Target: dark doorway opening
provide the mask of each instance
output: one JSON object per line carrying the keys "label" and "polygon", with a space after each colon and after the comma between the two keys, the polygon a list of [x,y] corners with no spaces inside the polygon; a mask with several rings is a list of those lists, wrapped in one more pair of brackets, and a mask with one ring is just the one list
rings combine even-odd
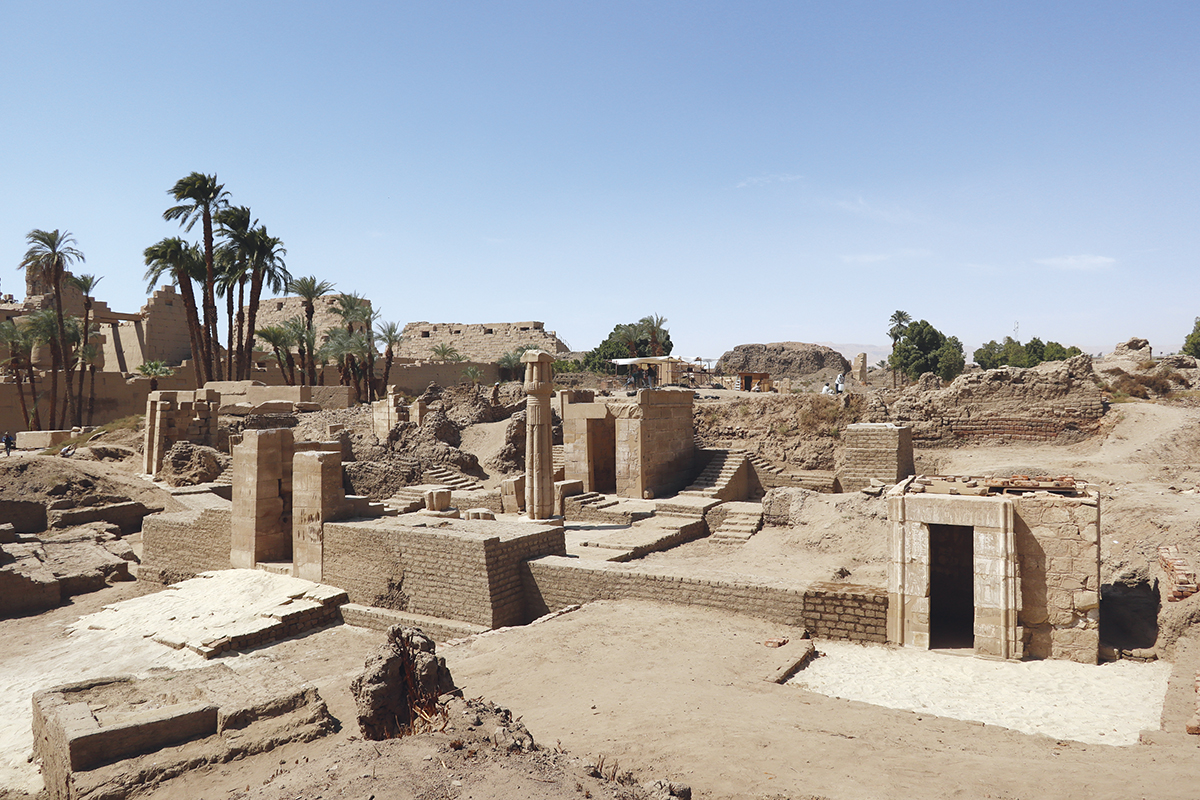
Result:
{"label": "dark doorway opening", "polygon": [[1158,617],[1161,606],[1160,594],[1157,579],[1153,582],[1135,575],[1122,575],[1118,580],[1101,586],[1099,633],[1100,641],[1118,650],[1149,649],[1156,644],[1159,632]]}
{"label": "dark doorway opening", "polygon": [[974,648],[974,623],[973,528],[969,526],[930,524],[929,528],[930,560],[930,648]]}

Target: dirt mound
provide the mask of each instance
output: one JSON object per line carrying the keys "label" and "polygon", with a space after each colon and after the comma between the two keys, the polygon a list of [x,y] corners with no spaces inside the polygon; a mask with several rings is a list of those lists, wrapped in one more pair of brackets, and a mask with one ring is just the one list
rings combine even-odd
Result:
{"label": "dirt mound", "polygon": [[781,342],[765,344],[742,344],[723,354],[717,364],[717,371],[725,373],[742,372],[769,372],[773,378],[799,378],[828,369],[835,369],[839,372],[849,372],[850,364],[840,353],[826,346],[796,342]]}
{"label": "dirt mound", "polygon": [[373,500],[382,500],[393,496],[402,487],[416,484],[421,481],[422,469],[416,461],[407,459],[391,459],[384,461],[360,461],[343,463],[344,484],[347,494],[365,496]]}
{"label": "dirt mound", "polygon": [[422,719],[436,713],[438,697],[454,689],[453,680],[443,658],[437,657],[435,642],[418,629],[393,624],[387,631],[387,640],[367,660],[363,672],[354,678],[349,686],[356,702],[358,724],[364,738],[374,741],[397,738],[412,732]]}
{"label": "dirt mound", "polygon": [[231,458],[210,447],[180,441],[173,444],[165,455],[162,466],[155,477],[175,487],[196,485],[214,481],[232,462]]}
{"label": "dirt mound", "polygon": [[167,492],[135,477],[129,462],[110,463],[62,458],[58,456],[27,455],[19,459],[0,459],[0,500],[33,502],[65,508],[92,506],[131,501],[139,502],[150,508],[166,508],[169,512],[180,508]]}
{"label": "dirt mound", "polygon": [[842,431],[847,425],[860,421],[863,400],[861,395],[831,396],[805,393],[788,395],[754,395],[728,403],[701,403],[694,408],[695,435],[705,447],[723,449],[745,449],[772,462],[798,469],[834,469]]}

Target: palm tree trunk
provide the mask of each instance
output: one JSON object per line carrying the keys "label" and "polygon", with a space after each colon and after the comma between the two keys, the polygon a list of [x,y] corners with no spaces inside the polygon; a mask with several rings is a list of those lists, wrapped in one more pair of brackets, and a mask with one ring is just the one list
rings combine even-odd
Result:
{"label": "palm tree trunk", "polygon": [[55,269],[54,278],[54,294],[55,312],[61,362],[64,375],[65,392],[64,415],[64,425],[66,419],[70,418],[74,403],[72,388],[71,373],[68,362],[68,350],[65,332],[65,323],[62,305],[62,269]]}
{"label": "palm tree trunk", "polygon": [[204,246],[206,273],[203,297],[204,309],[204,326],[208,340],[207,365],[207,372],[211,379],[221,380],[218,331],[217,326],[215,300],[215,276],[213,234],[211,210],[206,204],[202,212],[204,235]]}
{"label": "palm tree trunk", "polygon": [[82,355],[86,350],[89,344],[89,336],[91,301],[90,297],[85,296],[84,300],[83,337],[80,352],[81,358],[76,361],[80,368],[76,408],[76,426],[83,427],[83,368]]}
{"label": "palm tree trunk", "polygon": [[30,388],[31,386],[31,399],[33,407],[33,413],[31,427],[32,430],[40,430],[42,429],[38,405],[38,397],[36,388],[35,371],[31,350],[28,365]]}
{"label": "palm tree trunk", "polygon": [[90,426],[94,424],[95,387],[95,383],[96,367],[94,363],[89,365],[89,380],[90,384],[89,395],[87,423]]}
{"label": "palm tree trunk", "polygon": [[210,378],[206,370],[204,337],[200,326],[199,315],[190,278],[185,274],[177,274],[176,278],[185,307],[185,316],[188,326],[192,357],[197,388],[202,388]]}
{"label": "palm tree trunk", "polygon": [[48,343],[51,353],[51,387],[49,400],[48,421],[51,430],[53,429],[57,415],[58,377],[58,372],[61,362],[61,358],[56,340]]}
{"label": "palm tree trunk", "polygon": [[236,380],[246,380],[249,376],[251,360],[251,353],[245,346],[245,317],[244,300],[245,276],[238,283],[237,334],[237,350],[239,354]]}
{"label": "palm tree trunk", "polygon": [[235,354],[234,341],[234,296],[232,285],[227,288],[226,294],[227,316],[227,366],[226,373],[230,381],[234,380],[235,372],[235,355],[240,357],[240,353]]}
{"label": "palm tree trunk", "polygon": [[251,271],[251,289],[247,315],[247,334],[243,349],[245,363],[250,363],[250,356],[252,349],[257,318],[257,313],[261,295],[263,279],[262,268],[261,264],[254,264]]}
{"label": "palm tree trunk", "polygon": [[393,349],[389,346],[385,352],[383,380],[380,390],[381,394],[386,394],[390,375],[390,371],[394,357]]}
{"label": "palm tree trunk", "polygon": [[294,386],[296,381],[295,371],[296,372],[295,360],[289,348],[286,352],[287,371],[285,377],[288,386]]}
{"label": "palm tree trunk", "polygon": [[30,429],[30,419],[29,412],[25,397],[24,388],[24,381],[19,364],[14,364],[14,371],[20,402],[22,414],[25,421],[26,430]]}

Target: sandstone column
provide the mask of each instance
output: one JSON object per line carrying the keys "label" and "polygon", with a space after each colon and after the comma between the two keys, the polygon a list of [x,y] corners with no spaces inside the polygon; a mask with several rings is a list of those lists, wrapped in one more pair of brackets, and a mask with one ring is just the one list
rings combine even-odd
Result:
{"label": "sandstone column", "polygon": [[554,504],[551,396],[553,392],[552,379],[553,355],[541,350],[528,350],[522,356],[522,361],[526,366],[525,389],[527,393],[526,412],[526,509],[528,518],[532,520],[545,520],[553,516]]}

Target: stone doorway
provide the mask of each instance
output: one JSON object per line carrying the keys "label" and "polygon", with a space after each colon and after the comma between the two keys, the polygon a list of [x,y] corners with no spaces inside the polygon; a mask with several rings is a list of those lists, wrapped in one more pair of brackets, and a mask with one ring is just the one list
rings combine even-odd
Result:
{"label": "stone doorway", "polygon": [[930,647],[935,649],[974,648],[974,566],[973,529],[970,525],[929,524],[930,566],[929,619]]}

